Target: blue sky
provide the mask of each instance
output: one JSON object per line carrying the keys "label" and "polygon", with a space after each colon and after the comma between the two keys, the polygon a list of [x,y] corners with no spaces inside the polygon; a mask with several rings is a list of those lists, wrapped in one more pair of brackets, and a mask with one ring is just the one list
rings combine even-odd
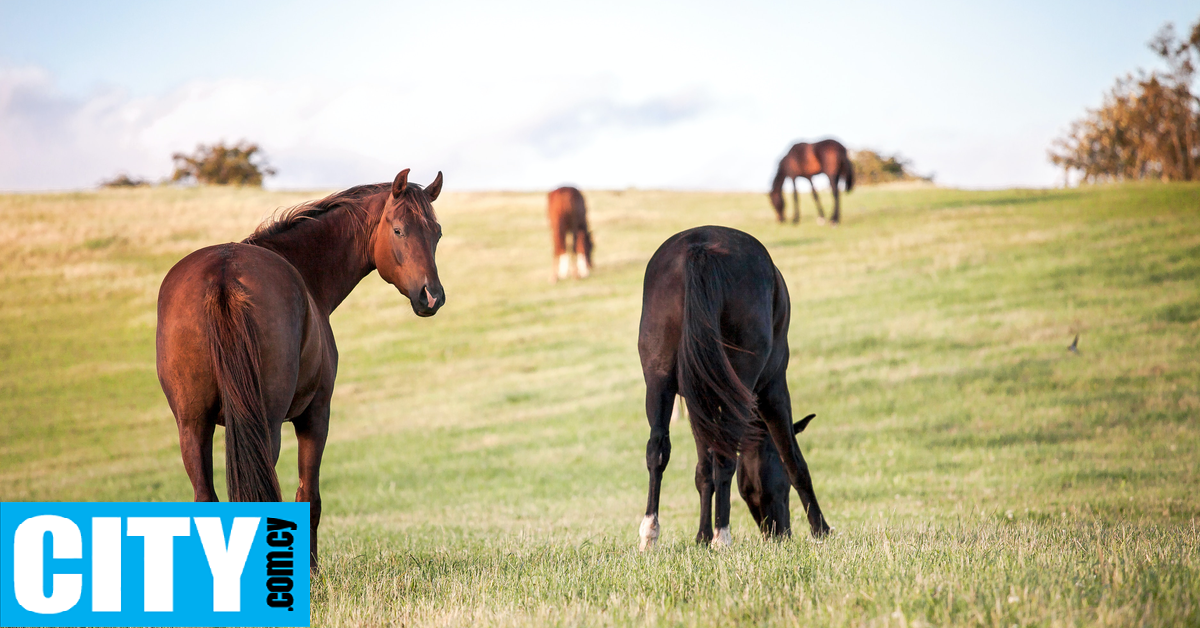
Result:
{"label": "blue sky", "polygon": [[1158,66],[1146,43],[1162,24],[1173,21],[1181,32],[1200,17],[1195,3],[740,2],[610,2],[590,4],[559,2],[316,3],[0,2],[0,190],[80,189],[121,171],[156,179],[169,173],[171,152],[192,150],[197,143],[246,138],[260,143],[281,173],[267,185],[282,188],[334,187],[388,179],[405,166],[420,180],[444,170],[448,189],[544,189],[563,183],[612,188],[766,189],[779,156],[796,140],[835,136],[851,147],[902,153],[941,184],[968,187],[1049,186],[1062,178],[1045,160],[1046,146],[1087,107],[1096,106],[1119,74]]}

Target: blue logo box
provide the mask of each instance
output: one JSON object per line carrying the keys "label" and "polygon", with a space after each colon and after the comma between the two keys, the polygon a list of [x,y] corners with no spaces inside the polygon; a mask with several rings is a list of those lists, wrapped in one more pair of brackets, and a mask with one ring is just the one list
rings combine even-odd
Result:
{"label": "blue logo box", "polygon": [[28,503],[0,502],[0,626],[310,626],[309,536],[309,505],[305,503]]}

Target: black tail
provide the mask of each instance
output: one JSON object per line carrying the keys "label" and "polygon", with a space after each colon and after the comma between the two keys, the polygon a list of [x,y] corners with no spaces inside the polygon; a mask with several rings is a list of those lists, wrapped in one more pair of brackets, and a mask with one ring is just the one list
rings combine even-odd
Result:
{"label": "black tail", "polygon": [[681,338],[678,354],[678,377],[680,393],[686,400],[694,435],[716,453],[730,457],[735,455],[745,437],[753,434],[753,421],[757,414],[755,396],[740,380],[728,358],[720,330],[720,312],[730,280],[722,264],[721,254],[714,243],[693,243],[688,246],[684,268],[684,299]]}
{"label": "black tail", "polygon": [[220,396],[221,410],[225,425],[228,494],[230,501],[243,502],[281,501],[281,493],[275,471],[267,418],[262,396],[257,325],[249,314],[250,305],[247,293],[239,282],[221,277],[209,288],[206,298],[210,355]]}
{"label": "black tail", "polygon": [[845,191],[848,192],[852,191],[854,184],[854,166],[852,160],[847,156],[842,164],[842,168],[844,175],[843,177],[845,182]]}

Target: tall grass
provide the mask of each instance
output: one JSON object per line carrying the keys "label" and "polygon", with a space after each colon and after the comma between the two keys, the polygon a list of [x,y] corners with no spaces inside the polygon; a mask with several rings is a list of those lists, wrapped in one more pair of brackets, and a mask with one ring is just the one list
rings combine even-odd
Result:
{"label": "tall grass", "polygon": [[[434,319],[417,319],[396,290],[371,275],[332,317],[342,360],[323,474],[322,570],[314,581],[314,625],[730,625],[1200,625],[1197,521],[1200,505],[1200,185],[1132,185],[1049,191],[964,192],[956,190],[863,188],[845,198],[843,227],[817,227],[808,200],[802,226],[776,225],[764,195],[639,191],[586,193],[597,243],[595,276],[551,285],[552,261],[541,193],[446,194],[436,205],[446,234],[437,252],[448,303]],[[154,306],[158,282],[175,261],[198,246],[240,239],[274,209],[319,195],[230,189],[134,189],[72,194],[0,196],[0,417],[0,498],[7,500],[188,500],[192,494],[178,457],[174,425],[154,375]],[[823,507],[837,534],[825,543],[759,541],[746,509],[734,498],[734,548],[719,553],[692,545],[698,510],[692,479],[695,454],[686,423],[673,426],[674,454],[664,480],[662,547],[647,556],[636,552],[636,533],[646,489],[644,391],[635,348],[642,272],[651,252],[670,234],[704,223],[744,229],[765,242],[793,295],[791,386],[795,412],[819,414],[800,439]],[[294,439],[287,433],[279,470],[285,496],[296,488]],[[1079,355],[1065,350],[1079,333]]]}

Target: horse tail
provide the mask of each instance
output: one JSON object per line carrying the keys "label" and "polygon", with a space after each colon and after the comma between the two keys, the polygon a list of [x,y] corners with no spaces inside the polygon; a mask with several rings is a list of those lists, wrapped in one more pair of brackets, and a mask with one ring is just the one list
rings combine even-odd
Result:
{"label": "horse tail", "polygon": [[677,371],[680,392],[686,401],[693,431],[697,438],[718,454],[733,458],[745,437],[754,433],[753,422],[757,414],[755,397],[750,389],[741,381],[728,358],[726,348],[738,350],[722,340],[720,328],[720,312],[730,278],[722,262],[724,251],[716,243],[696,242],[688,245],[684,266],[684,301]]}
{"label": "horse tail", "polygon": [[843,163],[842,168],[844,173],[845,187],[845,191],[848,192],[852,191],[854,184],[854,168],[853,161],[847,156],[843,158]]}
{"label": "horse tail", "polygon": [[220,397],[221,411],[226,430],[227,489],[230,501],[241,502],[281,501],[281,493],[275,471],[267,419],[262,393],[258,328],[250,314],[249,296],[240,282],[222,277],[208,288],[205,300],[208,322],[209,352]]}

